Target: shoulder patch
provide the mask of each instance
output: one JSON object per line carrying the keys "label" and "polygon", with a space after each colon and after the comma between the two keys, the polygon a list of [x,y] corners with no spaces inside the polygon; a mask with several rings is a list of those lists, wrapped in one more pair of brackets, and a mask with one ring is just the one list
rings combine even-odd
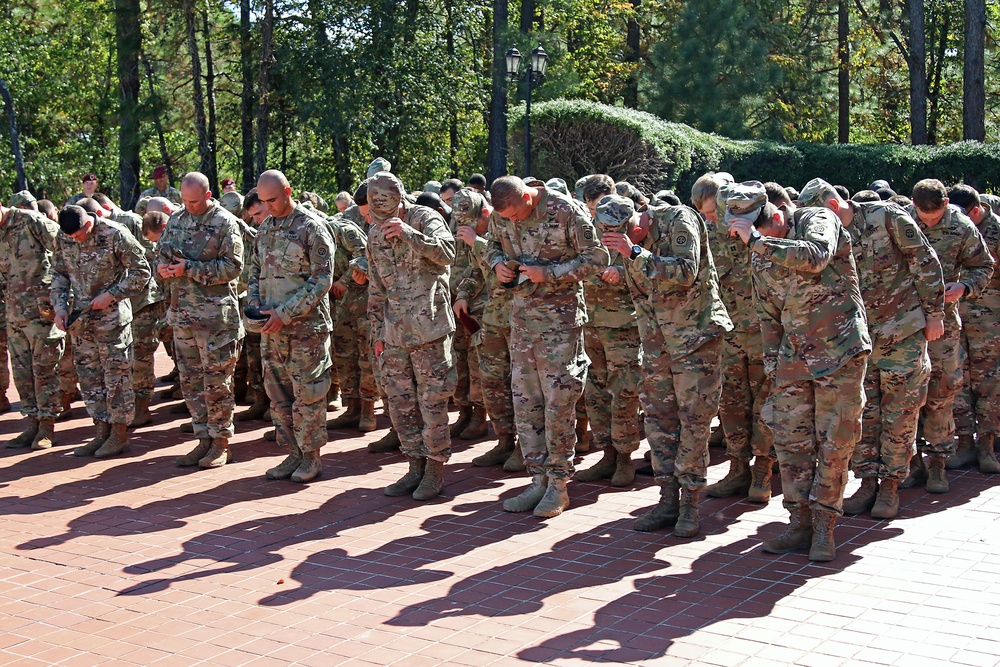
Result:
{"label": "shoulder patch", "polygon": [[317,255],[321,257],[326,257],[329,253],[327,246],[323,244],[319,244],[317,248]]}
{"label": "shoulder patch", "polygon": [[679,246],[685,246],[689,244],[689,239],[687,235],[682,233],[675,236],[675,243]]}
{"label": "shoulder patch", "polygon": [[348,239],[353,240],[357,239],[357,234],[354,230],[349,230],[346,235]]}
{"label": "shoulder patch", "polygon": [[587,240],[593,240],[594,236],[593,232],[590,228],[586,228],[584,232],[584,238]]}

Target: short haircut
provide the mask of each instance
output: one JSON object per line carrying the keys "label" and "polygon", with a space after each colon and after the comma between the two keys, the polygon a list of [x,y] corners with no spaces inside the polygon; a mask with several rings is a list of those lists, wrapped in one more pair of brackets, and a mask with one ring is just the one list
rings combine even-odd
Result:
{"label": "short haircut", "polygon": [[767,225],[778,211],[779,206],[769,201],[761,207],[757,217],[753,223],[754,228],[759,228]]}
{"label": "short haircut", "polygon": [[692,187],[691,194],[691,201],[695,208],[699,210],[706,201],[715,201],[719,188],[727,182],[720,175],[715,172],[708,172],[697,179]]}
{"label": "short haircut", "polygon": [[616,193],[615,183],[608,174],[595,174],[588,177],[583,186],[583,192],[584,202],[598,201],[603,196]]}
{"label": "short haircut", "polygon": [[54,203],[47,199],[37,200],[38,210],[48,217],[51,218],[58,216],[58,209],[54,204]]}
{"label": "short haircut", "polygon": [[75,205],[84,209],[88,213],[100,215],[103,214],[104,210],[100,204],[92,198],[85,197],[79,200]]}
{"label": "short haircut", "polygon": [[143,235],[150,233],[161,234],[165,228],[170,217],[165,213],[158,210],[153,212],[147,212],[142,219],[142,231]]}
{"label": "short haircut", "polygon": [[486,179],[484,175],[479,173],[475,173],[470,176],[468,183],[471,186],[476,186],[484,188],[488,187]]}
{"label": "short haircut", "polygon": [[461,190],[464,186],[461,180],[455,178],[451,178],[444,181],[441,185],[440,191],[443,192],[450,189],[456,191]]}
{"label": "short haircut", "polygon": [[185,185],[198,187],[205,192],[210,192],[210,185],[207,177],[203,174],[199,172],[189,172],[182,178],[182,187]]}
{"label": "short haircut", "polygon": [[258,192],[256,186],[249,191],[244,198],[244,202],[243,207],[245,211],[255,205],[261,204]]}
{"label": "short haircut", "polygon": [[950,202],[959,206],[967,212],[982,205],[979,193],[971,187],[965,184],[959,184],[952,187],[948,192],[948,198]]}
{"label": "short haircut", "polygon": [[834,190],[835,190],[842,200],[850,200],[850,192],[845,186],[841,185],[833,185]]}
{"label": "short haircut", "polygon": [[766,182],[764,187],[768,201],[775,206],[788,205],[793,203],[785,187],[775,182]]}
{"label": "short haircut", "polygon": [[671,206],[678,206],[682,204],[681,199],[672,191],[668,191],[660,193],[659,200]]}
{"label": "short haircut", "polygon": [[948,191],[940,180],[934,179],[925,179],[920,181],[914,186],[911,197],[916,208],[922,211],[936,211],[943,207],[948,196]]}
{"label": "short haircut", "polygon": [[367,192],[368,189],[367,182],[362,182],[353,195],[353,200],[356,205],[360,206],[364,206],[368,205]]}
{"label": "short haircut", "polygon": [[798,200],[799,195],[799,191],[795,188],[790,186],[786,186],[785,189],[787,195],[793,202]]}
{"label": "short haircut", "polygon": [[887,200],[898,205],[901,207],[905,208],[911,205],[912,201],[904,195],[894,195]]}
{"label": "short haircut", "polygon": [[522,179],[515,176],[507,176],[498,177],[492,184],[490,189],[492,200],[494,207],[497,211],[502,211],[507,210],[514,206],[518,203],[525,192],[527,187]]}
{"label": "short haircut", "polygon": [[884,201],[890,200],[898,194],[890,188],[883,188],[885,187],[875,190],[876,194]]}
{"label": "short haircut", "polygon": [[336,196],[334,202],[339,202],[343,201],[348,203],[349,206],[353,201],[353,197],[349,192],[345,191],[340,191]]}
{"label": "short haircut", "polygon": [[881,197],[873,190],[865,189],[854,194],[851,200],[857,203],[877,202],[881,201]]}
{"label": "short haircut", "polygon": [[93,195],[92,200],[93,198],[96,202],[105,207],[113,207],[115,206],[112,200],[106,195],[102,193],[98,192]]}

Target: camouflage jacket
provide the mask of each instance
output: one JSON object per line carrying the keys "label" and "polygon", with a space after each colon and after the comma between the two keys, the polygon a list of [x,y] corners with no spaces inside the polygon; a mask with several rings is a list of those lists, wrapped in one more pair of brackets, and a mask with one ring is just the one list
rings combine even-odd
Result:
{"label": "camouflage jacket", "polygon": [[524,282],[512,290],[511,327],[537,333],[546,333],[585,325],[587,317],[582,281],[602,271],[609,264],[609,252],[600,242],[593,222],[581,206],[566,196],[552,190],[538,188],[540,197],[533,212],[523,221],[513,222],[494,214],[489,223],[489,243],[484,260],[492,272],[500,262],[514,260],[521,264],[546,267],[546,281],[539,283]]}
{"label": "camouflage jacket", "polygon": [[[978,297],[962,299],[959,304],[959,310],[962,320],[971,319],[977,319],[994,324],[1000,321],[1000,273],[994,266],[994,271],[987,286]],[[995,262],[1000,258],[1000,217],[996,213],[988,212],[977,228],[984,239],[988,249]]]}
{"label": "camouflage jacket", "polygon": [[149,197],[163,197],[175,204],[182,204],[181,194],[180,191],[172,186],[168,185],[165,191],[160,191],[154,186],[148,188],[140,193],[140,198]]}
{"label": "camouflage jacket", "polygon": [[[870,352],[872,348],[849,235],[835,214],[824,208],[800,208],[793,213],[787,238],[760,237],[751,244],[751,250],[776,264],[789,270],[783,287],[784,299],[780,313],[781,335],[777,356],[776,378],[781,381],[794,381],[819,378],[832,374],[859,353]],[[765,357],[775,354],[773,350],[765,350]]]}
{"label": "camouflage jacket", "polygon": [[759,321],[753,302],[753,291],[751,275],[751,252],[738,236],[730,236],[730,228],[724,222],[724,208],[719,217],[719,222],[711,226],[709,244],[718,275],[721,297],[734,326],[734,332],[742,333],[756,328]]}
{"label": "camouflage jacket", "polygon": [[234,216],[238,222],[243,242],[243,246],[245,250],[244,264],[237,282],[237,293],[239,298],[242,299],[248,296],[248,291],[250,271],[250,256],[252,251],[255,247],[258,230],[238,217]]}
{"label": "camouflage jacket", "polygon": [[[466,294],[475,295],[473,301],[483,297],[481,320],[483,324],[495,328],[510,329],[512,293],[510,289],[504,287],[498,278],[485,261],[489,246],[488,238],[477,236],[475,243],[471,250],[474,261],[479,270],[472,274],[468,284],[463,284],[462,288]],[[470,301],[470,312],[473,312],[472,306]]]}
{"label": "camouflage jacket", "polygon": [[327,218],[326,223],[335,245],[334,267],[333,278],[347,289],[343,299],[352,300],[367,301],[367,287],[356,283],[353,278],[352,262],[357,261],[354,265],[366,263],[367,234],[345,219],[340,215]]}
{"label": "camouflage jacket", "polygon": [[156,275],[155,269],[157,262],[157,249],[156,244],[146,239],[142,233],[142,218],[134,213],[123,211],[119,213],[111,213],[111,220],[128,230],[143,249],[146,260],[150,267],[151,273],[150,278],[146,286],[135,295],[130,298],[133,314],[150,304],[159,302],[165,298]]}
{"label": "camouflage jacket", "polygon": [[717,274],[709,245],[707,225],[694,210],[686,206],[655,206],[650,208],[650,230],[642,251],[635,259],[626,261],[626,278],[643,328],[658,327],[668,349],[678,356],[692,352],[712,339],[734,328],[721,299]]}
{"label": "camouflage jacket", "polygon": [[0,270],[6,283],[6,313],[8,325],[21,325],[40,320],[39,301],[48,302],[53,276],[52,265],[56,239],[60,232],[58,225],[39,212],[7,208],[5,219],[0,227]]}
{"label": "camouflage jacket", "polygon": [[274,310],[284,325],[283,331],[290,333],[332,332],[332,320],[328,295],[333,283],[333,270],[334,244],[324,221],[300,206],[296,206],[288,216],[278,219],[268,216],[258,229],[249,275],[248,301],[264,310]]}
{"label": "camouflage jacket", "polygon": [[[96,221],[89,239],[78,243],[62,233],[56,238],[53,268],[54,273],[51,290],[51,302],[56,311],[64,311],[69,315],[80,313],[77,327],[93,333],[115,333],[132,321],[133,310],[130,299],[146,291],[151,277],[151,271],[142,246],[126,228],[102,218]],[[112,304],[103,311],[87,311],[90,300],[107,291],[115,298]]]}
{"label": "camouflage jacket", "polygon": [[753,253],[751,259],[751,274],[755,309],[758,317],[764,368],[768,377],[773,377],[777,371],[778,355],[783,335],[782,316],[792,271],[757,253]]}
{"label": "camouflage jacket", "polygon": [[[907,211],[915,220],[937,254],[942,267],[944,283],[960,282],[967,287],[963,299],[978,299],[988,285],[993,272],[994,261],[983,237],[969,218],[963,214],[959,208],[953,205],[948,206],[942,219],[930,228],[920,221],[915,207],[911,205]],[[955,328],[960,327],[957,301],[945,305],[945,326]]]}
{"label": "camouflage jacket", "polygon": [[386,239],[381,225],[373,224],[369,231],[367,253],[369,271],[368,314],[371,324],[371,341],[383,340],[386,345],[410,347],[430,342],[455,332],[455,324],[449,287],[449,267],[455,256],[455,241],[444,219],[435,211],[426,207],[413,205],[404,200],[401,218],[412,230],[394,239]]}
{"label": "camouflage jacket", "polygon": [[944,288],[940,261],[916,223],[903,209],[893,203],[871,202],[852,205],[854,209],[853,221],[846,229],[850,235],[863,301],[865,305],[869,328],[874,343],[894,344],[923,329],[928,321],[942,321],[944,317]]}
{"label": "camouflage jacket", "polygon": [[169,305],[167,319],[169,324],[213,333],[220,344],[243,337],[243,329],[237,294],[238,281],[244,265],[244,245],[239,221],[214,201],[203,215],[193,216],[184,208],[172,214],[158,245],[158,264],[169,264],[174,257],[187,261],[183,276],[165,280]]}
{"label": "camouflage jacket", "polygon": [[631,292],[625,274],[624,260],[617,250],[609,250],[610,266],[619,270],[620,280],[617,284],[606,283],[599,274],[588,277],[584,282],[585,299],[588,319],[587,326],[613,328],[632,328],[637,326],[637,316]]}

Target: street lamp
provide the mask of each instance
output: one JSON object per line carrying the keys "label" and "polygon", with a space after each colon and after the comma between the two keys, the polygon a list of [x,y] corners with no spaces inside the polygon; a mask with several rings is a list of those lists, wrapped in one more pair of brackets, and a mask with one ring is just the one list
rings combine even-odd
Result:
{"label": "street lamp", "polygon": [[512,83],[523,80],[526,84],[525,141],[525,175],[531,175],[531,150],[530,121],[531,99],[532,89],[542,83],[547,68],[548,56],[540,43],[539,46],[531,52],[527,67],[523,74],[520,71],[520,64],[522,60],[522,56],[516,47],[512,47],[506,54],[506,61],[507,73]]}

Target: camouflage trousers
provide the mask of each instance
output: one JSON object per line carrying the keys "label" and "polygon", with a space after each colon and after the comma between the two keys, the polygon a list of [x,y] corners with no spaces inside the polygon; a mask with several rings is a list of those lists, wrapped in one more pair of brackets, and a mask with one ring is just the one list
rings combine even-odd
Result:
{"label": "camouflage trousers", "polygon": [[264,391],[261,349],[262,345],[261,334],[247,332],[240,342],[239,355],[234,373],[234,383],[244,382],[255,391]]}
{"label": "camouflage trousers", "polygon": [[978,433],[980,437],[990,434],[1000,435],[1000,335],[997,331],[995,322],[984,322],[968,318],[963,320],[962,345],[967,358],[963,366],[963,384],[955,399],[954,414],[957,435],[966,436]]}
{"label": "camouflage trousers", "polygon": [[[454,352],[457,380],[454,398],[457,405],[461,407],[480,406],[484,404],[483,393],[478,369],[471,368],[478,363],[478,359],[474,353],[470,353],[472,336],[461,322],[457,322],[454,337]],[[478,314],[471,315],[478,319]]]}
{"label": "camouflage trousers", "polygon": [[483,324],[481,329],[474,338],[473,347],[478,364],[485,407],[496,435],[512,434],[516,433],[512,388],[512,375],[510,349],[510,328]]}
{"label": "camouflage trousers", "polygon": [[89,415],[96,421],[114,424],[130,424],[134,415],[135,397],[132,381],[133,351],[133,339],[131,326],[127,325],[114,331],[94,332],[82,327],[73,331],[74,345],[74,362],[80,382],[80,389]]}
{"label": "camouflage trousers", "polygon": [[915,452],[915,439],[920,410],[926,401],[927,383],[931,370],[926,338],[922,332],[918,332],[895,344],[883,347],[876,342],[873,352],[868,361],[864,382],[865,404],[862,416],[862,431],[851,458],[851,468],[858,478],[870,477],[903,480],[909,473],[909,462]]}
{"label": "camouflage trousers", "polygon": [[178,368],[183,395],[191,416],[195,438],[230,438],[234,435],[233,418],[235,403],[233,381],[233,374],[237,360],[238,342],[233,331],[202,331],[175,325],[173,329],[175,360]]}
{"label": "camouflage trousers", "polygon": [[78,385],[79,381],[74,361],[74,334],[68,332],[65,337],[63,354],[59,361],[56,371],[58,376],[60,393],[75,393]]}
{"label": "camouflage trousers", "polygon": [[136,399],[152,399],[155,385],[154,358],[155,352],[159,344],[159,333],[165,323],[166,301],[160,301],[146,306],[133,315],[131,326],[133,343],[132,348],[133,363],[132,368],[132,386],[134,390]]}
{"label": "camouflage trousers", "polygon": [[409,458],[426,458],[446,462],[450,456],[450,441],[448,403],[455,390],[456,374],[451,334],[424,344],[410,347],[386,345],[383,352],[377,360],[383,389],[386,393],[389,412],[392,424],[398,434],[402,453]]}
{"label": "camouflage trousers", "polygon": [[861,418],[865,400],[863,388],[868,352],[858,354],[830,375],[815,379],[792,381],[776,380],[774,390],[767,400],[773,410],[772,426],[782,482],[783,506],[790,511],[799,508],[821,509],[841,515],[849,461],[861,431]]}
{"label": "camouflage trousers", "polygon": [[640,368],[642,352],[638,328],[634,326],[620,328],[598,327],[584,327],[585,350],[590,361],[585,392],[586,409],[595,446],[602,449],[613,447],[620,453],[629,454],[637,450],[641,439],[639,424],[640,401],[639,396]]}
{"label": "camouflage trousers", "polygon": [[67,336],[51,323],[40,320],[7,325],[7,330],[13,380],[21,402],[21,414],[41,419],[52,419],[57,417],[61,410],[59,377],[57,371],[64,349]]}
{"label": "camouflage trousers", "polygon": [[722,337],[713,338],[692,351],[677,357],[666,346],[658,325],[648,327],[643,342],[641,399],[645,413],[645,429],[651,451],[651,461],[656,481],[661,485],[674,476],[684,489],[700,490],[705,487],[709,458],[708,445],[712,421],[717,413],[722,387],[721,367]]}
{"label": "camouflage trousers", "polygon": [[271,402],[271,416],[275,427],[277,444],[284,446],[296,445],[303,452],[317,451],[327,442],[326,423],[326,400],[330,385],[329,369],[332,364],[330,352],[330,335],[326,332],[293,333],[279,332],[261,335],[264,388]]}
{"label": "camouflage trousers", "polygon": [[718,415],[726,437],[727,456],[749,462],[754,456],[774,457],[774,437],[769,425],[761,416],[761,410],[766,401],[770,385],[764,368],[762,343],[759,331],[735,332],[724,333],[722,369],[723,381]]}
{"label": "camouflage trousers", "polygon": [[921,450],[929,455],[950,456],[955,452],[954,434],[955,426],[953,413],[955,398],[961,389],[964,354],[960,341],[960,328],[946,318],[944,335],[936,341],[928,342],[928,353],[930,358],[931,370],[928,386],[926,403],[921,414],[921,434],[927,444],[922,446]]}
{"label": "camouflage trousers", "polygon": [[575,473],[573,462],[576,442],[575,417],[576,402],[581,398],[586,382],[589,361],[585,352],[582,327],[546,333],[538,333],[512,328],[510,343],[512,374],[512,392],[517,434],[528,472],[533,475],[543,473],[552,478],[569,478]]}
{"label": "camouflage trousers", "polygon": [[377,400],[379,396],[373,371],[373,358],[370,340],[370,323],[364,309],[364,304],[358,309],[352,308],[341,299],[337,303],[337,315],[332,336],[333,346],[335,353],[334,362],[343,397],[371,401]]}
{"label": "camouflage trousers", "polygon": [[[0,394],[5,394],[9,388],[11,379],[8,352],[8,338],[6,324],[0,324]],[[0,310],[4,310],[4,305],[0,302]]]}

